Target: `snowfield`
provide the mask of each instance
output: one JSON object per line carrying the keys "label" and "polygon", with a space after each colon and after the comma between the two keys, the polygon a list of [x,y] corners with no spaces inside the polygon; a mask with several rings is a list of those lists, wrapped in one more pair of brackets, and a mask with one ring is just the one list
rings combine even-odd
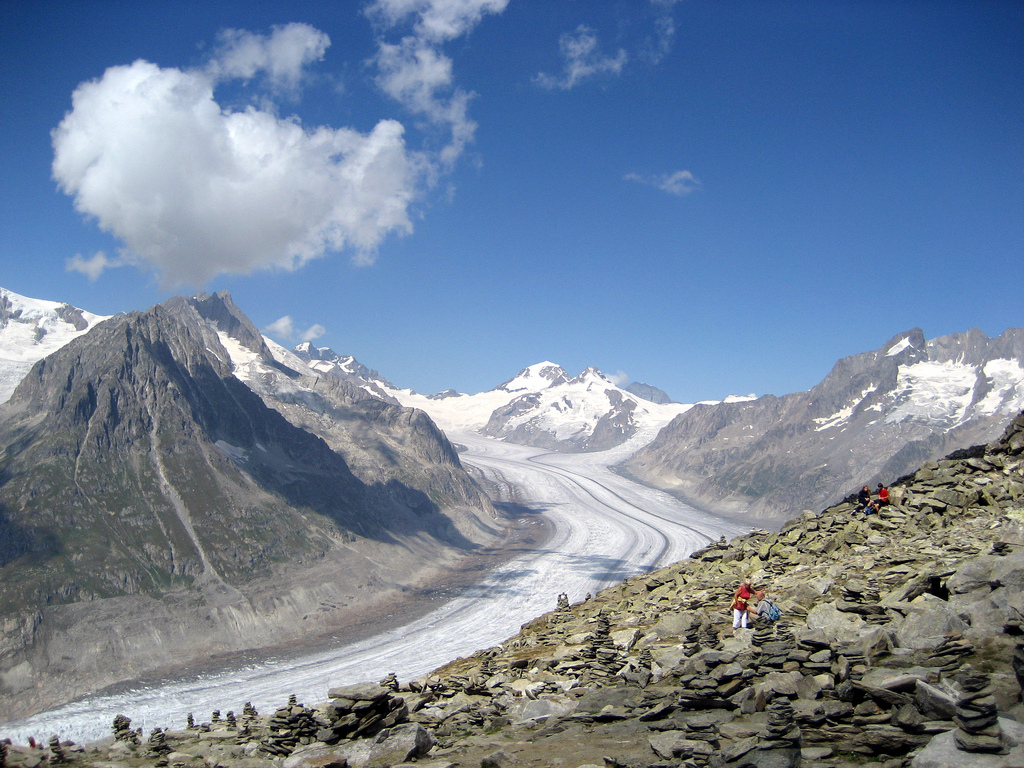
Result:
{"label": "snowfield", "polygon": [[623,579],[676,561],[721,536],[732,537],[747,530],[737,524],[708,517],[661,492],[631,482],[608,469],[653,435],[638,436],[629,444],[604,453],[554,454],[457,431],[448,436],[463,449],[462,460],[480,471],[491,482],[547,518],[555,530],[546,544],[491,572],[482,583],[463,592],[421,619],[366,640],[303,658],[268,662],[224,670],[218,674],[129,689],[117,694],[92,697],[0,727],[1,734],[23,744],[31,736],[44,741],[53,733],[81,742],[107,737],[115,714],[126,713],[147,735],[153,727],[183,727],[189,711],[203,719],[214,709],[240,711],[249,700],[263,713],[283,704],[291,692],[308,705],[325,700],[329,687],[364,681],[376,682],[394,671],[402,681],[417,677],[452,659],[499,643],[515,634],[523,623],[555,608],[558,593],[565,592],[573,603]]}

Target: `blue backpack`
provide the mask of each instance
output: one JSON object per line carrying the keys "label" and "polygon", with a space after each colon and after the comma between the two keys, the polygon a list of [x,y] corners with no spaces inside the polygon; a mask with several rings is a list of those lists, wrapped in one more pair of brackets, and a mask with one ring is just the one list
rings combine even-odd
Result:
{"label": "blue backpack", "polygon": [[768,620],[773,622],[779,620],[782,615],[781,611],[775,603],[771,603],[766,615]]}

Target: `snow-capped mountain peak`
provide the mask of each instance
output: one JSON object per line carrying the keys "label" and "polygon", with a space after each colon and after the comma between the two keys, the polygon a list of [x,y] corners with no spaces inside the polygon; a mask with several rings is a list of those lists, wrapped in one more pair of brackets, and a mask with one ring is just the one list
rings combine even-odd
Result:
{"label": "snow-capped mountain peak", "polygon": [[64,303],[28,298],[0,287],[0,403],[7,401],[17,386],[36,361],[59,349],[72,339],[83,334],[107,317],[88,312]]}
{"label": "snow-capped mountain peak", "polygon": [[536,391],[567,382],[570,378],[566,371],[559,365],[546,361],[528,367],[522,370],[513,378],[495,388],[495,390],[513,393],[518,393],[530,391]]}

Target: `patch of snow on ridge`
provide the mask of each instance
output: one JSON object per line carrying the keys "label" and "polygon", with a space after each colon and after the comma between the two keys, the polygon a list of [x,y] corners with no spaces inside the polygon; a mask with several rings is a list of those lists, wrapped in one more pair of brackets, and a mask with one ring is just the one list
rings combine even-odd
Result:
{"label": "patch of snow on ridge", "polygon": [[1024,369],[1018,361],[1000,358],[987,362],[982,370],[992,388],[976,406],[976,412],[982,415],[992,415],[998,413],[1013,414],[1024,410]]}
{"label": "patch of snow on ridge", "polygon": [[[0,287],[0,311],[7,304],[7,312],[0,314],[0,403],[7,401],[15,389],[36,362],[58,350],[73,339],[86,333],[109,316],[98,315],[72,307],[64,303],[28,298]],[[81,319],[76,323],[69,322],[67,318],[77,317]]]}
{"label": "patch of snow on ridge", "polygon": [[864,399],[869,394],[877,390],[877,386],[873,385],[863,391],[857,399],[848,406],[841,409],[831,416],[812,419],[818,425],[814,431],[822,431],[846,423],[853,414],[856,408]]}
{"label": "patch of snow on ridge", "polygon": [[978,374],[974,366],[958,362],[944,362],[924,361],[899,368],[896,387],[893,393],[896,404],[885,418],[886,423],[900,423],[907,420],[952,426],[962,421],[972,400]]}
{"label": "patch of snow on ridge", "polygon": [[911,346],[911,343],[909,337],[905,337],[900,341],[895,344],[884,354],[888,357],[897,355],[904,350]]}

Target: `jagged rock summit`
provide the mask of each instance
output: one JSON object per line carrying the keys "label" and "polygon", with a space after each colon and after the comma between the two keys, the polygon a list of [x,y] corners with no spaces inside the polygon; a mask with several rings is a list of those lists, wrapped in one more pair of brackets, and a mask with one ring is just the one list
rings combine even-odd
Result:
{"label": "jagged rock summit", "polygon": [[622,467],[641,481],[672,492],[702,508],[722,514],[744,514],[774,525],[805,508],[819,509],[866,484],[889,483],[923,463],[956,449],[993,440],[1024,406],[1024,328],[1010,329],[993,340],[976,330],[926,341],[923,332],[916,328],[894,337],[878,350],[841,359],[825,379],[809,391],[719,404],[698,404],[672,421],[653,441],[630,458]]}
{"label": "jagged rock summit", "polygon": [[[225,294],[171,299],[148,310],[108,319],[36,363],[0,410],[0,675],[0,716],[22,715],[157,668],[181,667],[216,652],[252,649],[329,631],[435,577],[439,568],[503,537],[503,523],[461,466],[454,449],[424,414],[383,402],[343,382],[314,389],[317,373],[286,364]],[[149,637],[148,643],[110,643],[114,636]]]}
{"label": "jagged rock summit", "polygon": [[[998,441],[930,463],[893,486],[892,504],[866,517],[850,501],[791,520],[778,532],[756,531],[733,540],[714,543],[681,562],[622,583],[574,605],[559,595],[555,610],[524,625],[520,634],[414,681],[385,680],[326,691],[327,701],[307,708],[293,699],[270,715],[228,725],[218,716],[143,744],[123,720],[114,722],[119,740],[87,747],[58,742],[65,756],[85,768],[127,759],[139,766],[160,765],[166,744],[168,765],[258,768],[285,757],[284,768],[397,766],[440,768],[471,766],[666,768],[771,768],[883,766],[887,768],[1009,768],[1024,764],[1024,426],[1022,413]],[[730,605],[735,586],[746,579],[766,589],[783,614],[776,622],[758,619],[751,628],[733,629]],[[8,764],[29,767],[34,753],[21,747],[8,750]]]}

